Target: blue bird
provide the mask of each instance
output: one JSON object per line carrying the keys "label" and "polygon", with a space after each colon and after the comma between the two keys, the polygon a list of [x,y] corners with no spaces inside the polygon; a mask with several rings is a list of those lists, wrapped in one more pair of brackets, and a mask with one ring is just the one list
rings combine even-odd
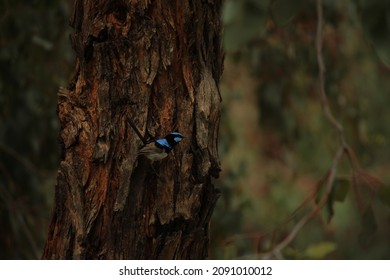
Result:
{"label": "blue bird", "polygon": [[142,155],[146,157],[152,161],[157,161],[162,159],[166,157],[171,150],[184,138],[186,137],[177,131],[175,131],[170,133],[163,138],[156,140],[144,145],[140,150],[139,149],[138,155]]}

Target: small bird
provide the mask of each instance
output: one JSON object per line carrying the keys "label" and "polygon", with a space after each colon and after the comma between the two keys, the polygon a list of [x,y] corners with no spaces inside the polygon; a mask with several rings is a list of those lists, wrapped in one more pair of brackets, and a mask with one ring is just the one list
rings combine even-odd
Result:
{"label": "small bird", "polygon": [[166,157],[171,150],[184,138],[186,137],[177,131],[175,131],[170,133],[163,138],[156,140],[144,145],[140,150],[139,149],[138,155],[142,155],[146,157],[152,161],[152,162],[160,160]]}

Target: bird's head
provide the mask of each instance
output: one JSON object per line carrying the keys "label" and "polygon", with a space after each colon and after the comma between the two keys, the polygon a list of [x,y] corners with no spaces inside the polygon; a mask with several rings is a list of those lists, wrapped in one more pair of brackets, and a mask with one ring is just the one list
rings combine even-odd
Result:
{"label": "bird's head", "polygon": [[170,133],[164,137],[171,146],[173,147],[181,141],[181,140],[186,137],[180,133],[181,132],[175,131]]}

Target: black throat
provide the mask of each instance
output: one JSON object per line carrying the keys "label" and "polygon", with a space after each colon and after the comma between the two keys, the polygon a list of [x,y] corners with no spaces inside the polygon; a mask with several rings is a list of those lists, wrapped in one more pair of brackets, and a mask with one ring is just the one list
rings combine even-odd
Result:
{"label": "black throat", "polygon": [[177,135],[167,134],[169,135],[165,136],[165,138],[170,146],[173,148],[176,146],[174,145],[176,145],[180,142],[175,141],[174,138],[178,137]]}

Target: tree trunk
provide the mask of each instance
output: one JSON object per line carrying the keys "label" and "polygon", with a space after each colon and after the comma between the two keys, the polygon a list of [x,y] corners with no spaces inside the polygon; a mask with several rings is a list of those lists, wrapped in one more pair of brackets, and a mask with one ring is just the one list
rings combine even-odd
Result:
{"label": "tree trunk", "polygon": [[[153,1],[129,0],[75,0],[73,17],[71,23],[74,30],[71,40],[76,53],[76,74],[68,89],[59,91],[58,112],[61,128],[59,139],[61,147],[61,159],[55,193],[55,208],[42,258],[47,259],[202,259],[207,257],[209,244],[209,221],[219,194],[211,182],[220,170],[217,149],[217,141],[221,102],[218,85],[223,65],[220,16],[221,0],[157,0]],[[186,137],[167,158],[153,164],[147,159],[136,155],[142,143],[127,122],[130,118],[141,132],[151,139],[162,137],[177,128]]]}

